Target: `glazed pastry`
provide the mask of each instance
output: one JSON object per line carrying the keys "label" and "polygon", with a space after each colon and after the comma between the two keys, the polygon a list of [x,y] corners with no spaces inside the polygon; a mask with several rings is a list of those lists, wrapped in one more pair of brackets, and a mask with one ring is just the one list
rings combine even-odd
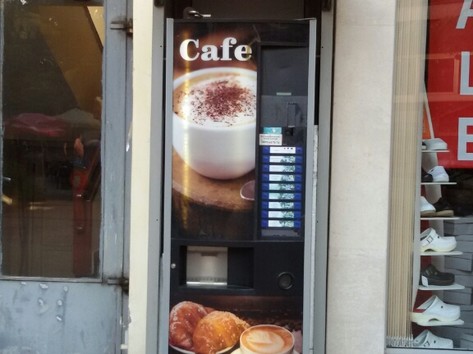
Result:
{"label": "glazed pastry", "polygon": [[213,310],[196,303],[188,301],[184,301],[175,305],[170,311],[169,324],[169,344],[179,348],[191,351],[194,349],[192,337],[197,324],[202,318]]}
{"label": "glazed pastry", "polygon": [[218,311],[213,311],[199,321],[195,329],[193,336],[194,350],[196,354],[214,354],[224,349],[233,347],[237,343],[242,332],[249,327],[249,324],[239,318],[230,312]]}

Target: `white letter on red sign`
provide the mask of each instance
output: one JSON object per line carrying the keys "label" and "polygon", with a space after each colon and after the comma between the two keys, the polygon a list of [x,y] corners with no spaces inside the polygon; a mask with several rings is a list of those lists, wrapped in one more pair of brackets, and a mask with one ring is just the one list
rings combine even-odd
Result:
{"label": "white letter on red sign", "polygon": [[456,28],[459,29],[465,29],[467,20],[469,17],[473,17],[473,9],[471,9],[472,2],[473,0],[464,0],[464,1],[460,15],[458,19]]}
{"label": "white letter on red sign", "polygon": [[469,85],[470,77],[470,52],[461,52],[461,62],[460,85],[460,95],[473,95],[473,87]]}
{"label": "white letter on red sign", "polygon": [[467,152],[467,147],[468,143],[473,144],[473,134],[468,134],[468,127],[473,127],[473,117],[460,117],[458,125],[458,155],[457,157],[459,161],[473,161],[473,152]]}

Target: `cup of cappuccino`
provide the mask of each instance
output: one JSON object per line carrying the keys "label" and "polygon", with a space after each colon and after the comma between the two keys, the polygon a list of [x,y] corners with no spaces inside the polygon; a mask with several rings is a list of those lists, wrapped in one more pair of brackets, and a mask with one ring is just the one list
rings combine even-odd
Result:
{"label": "cup of cappuccino", "polygon": [[243,332],[240,337],[240,350],[241,354],[292,354],[294,347],[294,337],[292,333],[286,329],[282,327],[274,325],[265,324],[263,325],[258,325],[250,327]]}
{"label": "cup of cappuccino", "polygon": [[201,175],[211,178],[223,180],[237,178],[242,176],[254,169],[255,163],[256,105],[256,71],[232,67],[217,67],[193,71],[179,77],[174,81],[173,102],[173,147],[184,162]]}

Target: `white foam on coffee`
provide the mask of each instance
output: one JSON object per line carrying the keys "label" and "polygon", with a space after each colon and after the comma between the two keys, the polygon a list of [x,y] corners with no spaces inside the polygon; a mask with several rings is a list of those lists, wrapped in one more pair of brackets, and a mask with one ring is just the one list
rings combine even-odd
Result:
{"label": "white foam on coffee", "polygon": [[215,77],[211,77],[198,81],[184,82],[181,86],[179,95],[175,104],[176,113],[182,118],[199,125],[210,127],[217,127],[243,125],[255,122],[256,116],[256,82],[255,78],[243,75],[232,74]]}
{"label": "white foam on coffee", "polygon": [[285,348],[285,342],[283,338],[277,333],[264,330],[254,329],[247,334],[245,338],[245,346],[250,350],[256,353],[266,354],[275,353],[279,352]]}

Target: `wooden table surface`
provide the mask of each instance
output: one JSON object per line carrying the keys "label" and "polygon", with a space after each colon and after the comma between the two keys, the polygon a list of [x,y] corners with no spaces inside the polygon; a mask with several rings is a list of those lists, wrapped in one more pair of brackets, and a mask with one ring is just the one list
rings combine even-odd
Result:
{"label": "wooden table surface", "polygon": [[192,170],[177,154],[173,152],[173,211],[174,221],[179,229],[189,237],[209,239],[249,239],[252,232],[253,222],[254,202],[242,199],[240,195],[240,189],[245,183],[254,179],[253,171],[239,178],[230,180],[218,180],[205,177]]}

